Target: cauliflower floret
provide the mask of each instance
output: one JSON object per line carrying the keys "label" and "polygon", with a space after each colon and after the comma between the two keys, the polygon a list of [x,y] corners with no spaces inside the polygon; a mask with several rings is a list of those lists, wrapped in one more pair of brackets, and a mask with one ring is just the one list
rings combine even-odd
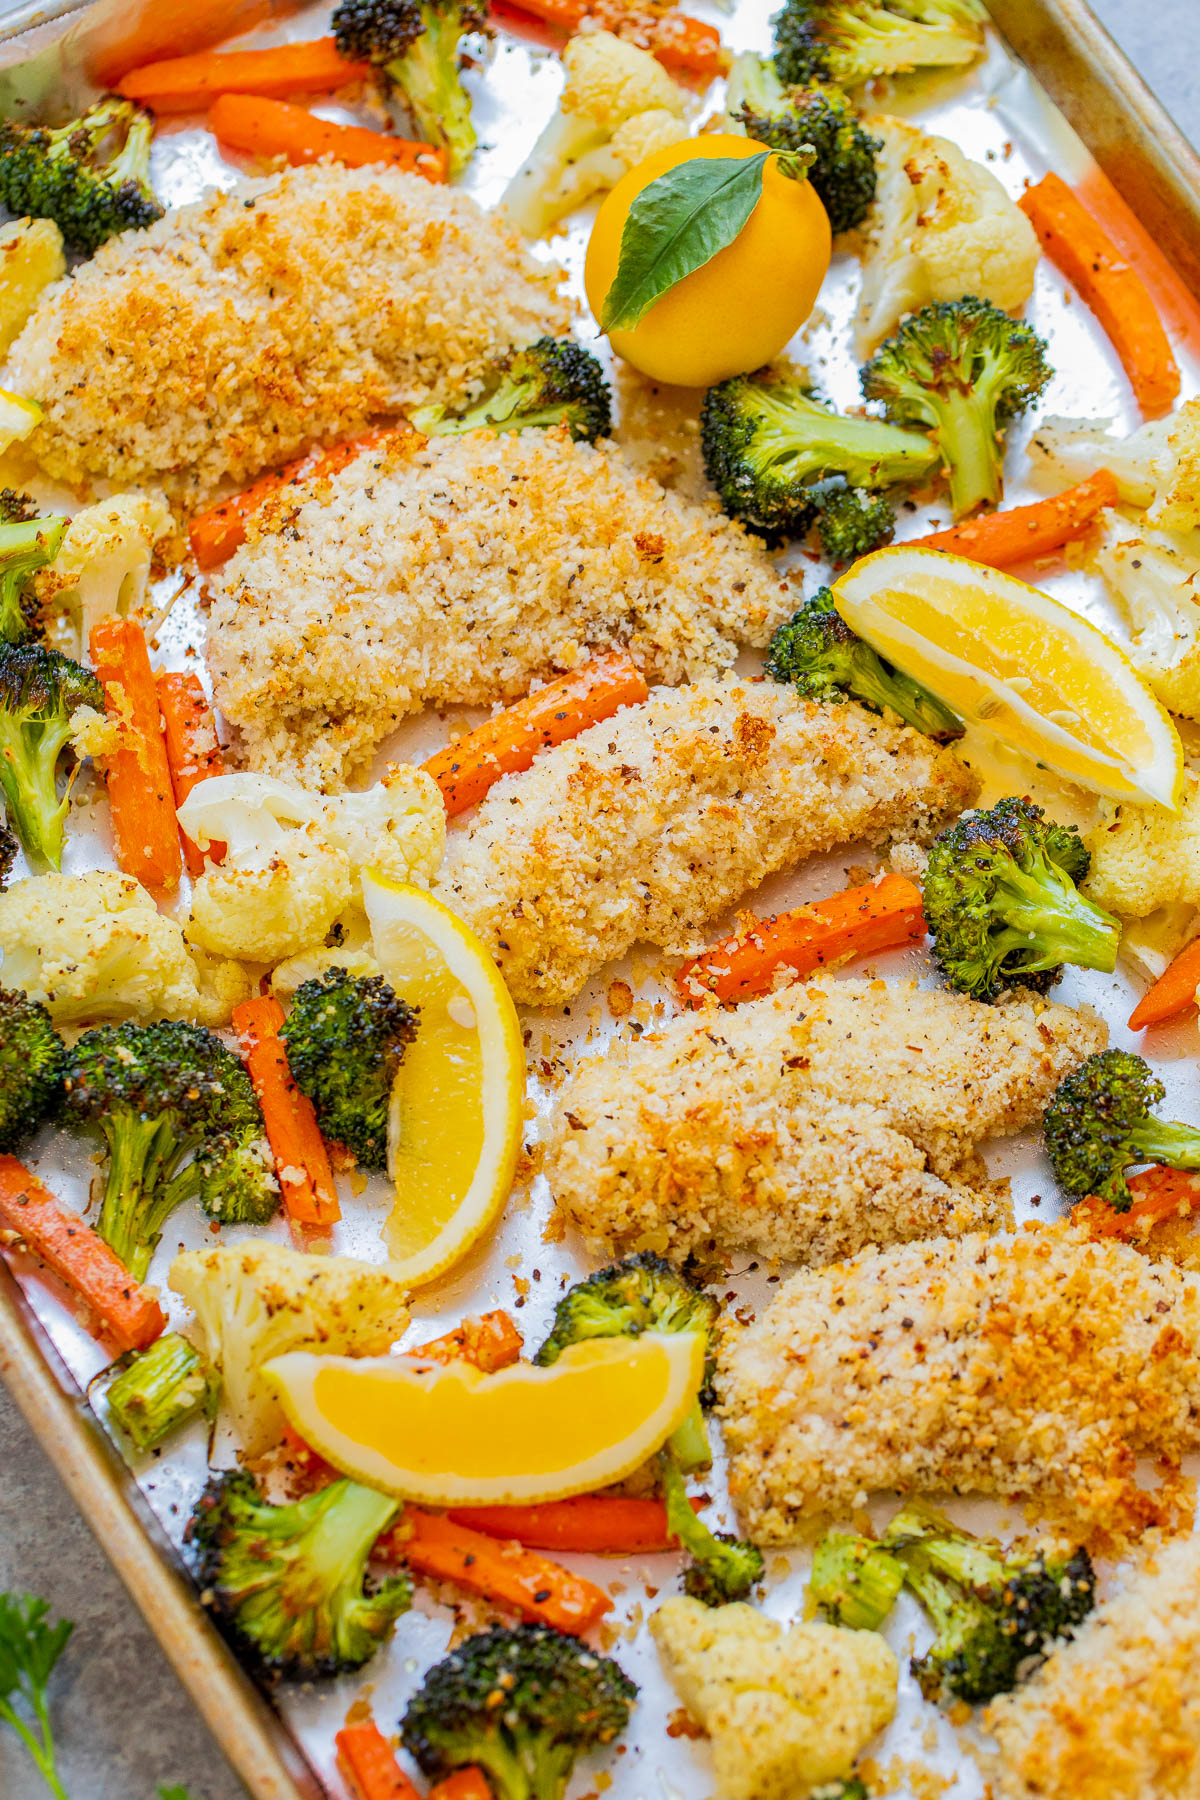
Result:
{"label": "cauliflower floret", "polygon": [[1011,313],[1023,306],[1032,293],[1040,248],[1033,227],[989,169],[965,157],[955,144],[887,115],[867,119],[866,126],[884,145],[878,156],[876,200],[868,226],[870,237],[864,258],[862,293],[856,323],[857,348],[863,359],[873,353],[906,314],[933,302],[976,295]]}
{"label": "cauliflower floret", "polygon": [[1137,509],[1148,508],[1145,521],[1155,528],[1184,533],[1200,530],[1200,398],[1185,401],[1174,414],[1146,423],[1126,438],[1114,437],[1108,430],[1112,420],[1075,420],[1052,417],[1039,427],[1029,446],[1031,462],[1056,476],[1074,482],[1104,467],[1112,471],[1122,500]]}
{"label": "cauliflower floret", "polygon": [[667,1675],[688,1711],[711,1738],[718,1794],[725,1800],[803,1800],[813,1789],[848,1776],[860,1749],[894,1716],[898,1674],[896,1657],[881,1637],[870,1631],[851,1631],[816,1622],[787,1627],[743,1603],[710,1608],[688,1597],[669,1599],[653,1616],[649,1624]]}
{"label": "cauliflower floret", "polygon": [[[194,884],[187,931],[190,942],[215,955],[273,964],[326,935],[334,919],[349,903],[353,884],[350,863],[344,854],[318,837],[296,832],[286,850],[238,861],[230,854],[222,864],[209,866]],[[190,826],[185,824],[188,835],[199,842]]]}
{"label": "cauliflower floret", "polygon": [[196,1022],[214,1030],[229,1025],[235,1006],[259,993],[261,978],[267,972],[264,965],[248,965],[239,960],[215,956],[195,947],[191,952],[198,985],[198,996],[195,1012],[189,1016]]}
{"label": "cauliflower floret", "polygon": [[646,154],[687,137],[688,97],[650,53],[604,30],[573,36],[562,53],[566,81],[558,109],[502,198],[515,224],[530,239],[546,235],[559,220],[595,194],[611,187]]}
{"label": "cauliflower floret", "polygon": [[193,1310],[196,1321],[191,1333],[203,1355],[222,1373],[222,1395],[246,1455],[261,1455],[281,1438],[285,1416],[259,1371],[264,1362],[291,1351],[306,1350],[335,1355],[384,1356],[405,1331],[409,1318],[405,1292],[385,1264],[377,1265],[342,1256],[314,1257],[271,1242],[257,1241],[179,1253],[171,1265],[168,1284]]}
{"label": "cauliflower floret", "polygon": [[179,923],[159,913],[152,897],[135,879],[112,871],[93,871],[77,876],[49,873],[18,882],[0,897],[1,975],[5,986],[21,989],[46,1005],[57,1023],[103,1020],[199,1019],[202,1004],[197,975]]}
{"label": "cauliflower floret", "polygon": [[161,494],[126,492],[82,509],[70,522],[62,546],[52,566],[37,576],[37,593],[47,615],[67,615],[79,645],[87,646],[93,624],[111,613],[127,614],[142,607],[150,580],[156,545],[175,532],[173,517]]}
{"label": "cauliflower floret", "polygon": [[1139,529],[1114,511],[1101,514],[1101,535],[1093,542],[1091,562],[1129,622],[1131,633],[1130,656],[1165,706],[1184,717],[1200,721],[1200,559],[1178,539]]}
{"label": "cauliflower floret", "polygon": [[1092,859],[1085,889],[1096,902],[1125,918],[1143,919],[1163,907],[1200,906],[1200,778],[1187,774],[1180,813],[1176,816],[1157,806],[1121,805],[1107,822],[1096,828],[1085,840]]}
{"label": "cauliflower floret", "polygon": [[270,978],[270,990],[278,999],[289,999],[305,981],[316,978],[332,967],[342,967],[351,977],[369,977],[382,973],[374,951],[370,925],[364,913],[356,908],[352,908],[334,922],[327,941],[312,945],[277,965]]}
{"label": "cauliflower floret", "polygon": [[446,845],[446,813],[437,781],[422,769],[409,765],[392,765],[383,779],[364,791],[344,793],[321,803],[319,817],[322,834],[348,857],[355,875],[355,897],[361,897],[361,869],[373,868],[394,881],[427,884],[440,866]]}

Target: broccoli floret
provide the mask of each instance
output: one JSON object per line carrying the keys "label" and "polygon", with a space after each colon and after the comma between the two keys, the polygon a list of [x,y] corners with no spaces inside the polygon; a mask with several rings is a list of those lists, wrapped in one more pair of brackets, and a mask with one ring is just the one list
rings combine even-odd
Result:
{"label": "broccoli floret", "polygon": [[203,1600],[231,1642],[264,1673],[302,1679],[328,1678],[352,1672],[367,1662],[388,1638],[396,1618],[411,1605],[411,1585],[406,1573],[395,1574],[367,1592],[366,1571],[373,1545],[399,1514],[400,1501],[348,1480],[335,1481],[301,1502],[275,1506],[264,1499],[250,1473],[238,1470],[212,1477],[194,1508],[187,1530]]}
{"label": "broccoli floret", "polygon": [[90,257],[112,235],[152,225],[165,214],[149,182],[149,162],[154,123],[152,115],[130,101],[110,96],[94,104],[78,119],[56,130],[9,121],[0,123],[0,198],[11,213],[51,219],[59,226],[68,249]]}
{"label": "broccoli floret", "polygon": [[944,1693],[977,1705],[1016,1687],[1021,1666],[1028,1658],[1044,1655],[1053,1639],[1070,1635],[1095,1605],[1095,1579],[1089,1555],[1082,1547],[1065,1554],[1012,1554],[995,1542],[962,1531],[936,1509],[913,1501],[890,1524],[882,1541],[903,1565],[907,1584],[930,1615],[936,1634],[933,1646],[910,1665],[927,1699]]}
{"label": "broccoli floret", "polygon": [[793,684],[804,697],[826,702],[840,702],[852,697],[876,712],[888,708],[924,734],[943,742],[963,735],[962,721],[927,689],[880,657],[839,615],[830,589],[822,587],[772,636],[765,663],[766,673],[778,682]]}
{"label": "broccoli floret", "polygon": [[65,817],[69,805],[70,783],[60,800],[56,783],[58,758],[72,736],[72,714],[82,705],[104,710],[104,690],[95,675],[73,661],[38,644],[0,644],[0,782],[11,823],[26,854],[60,869]]}
{"label": "broccoli floret", "polygon": [[806,0],[788,0],[773,21],[776,69],[784,84],[795,85],[811,81],[830,82],[849,88],[879,77],[922,67],[950,67],[970,64],[982,49],[984,12],[973,0]]}
{"label": "broccoli floret", "polygon": [[12,1152],[35,1131],[56,1105],[61,1095],[66,1058],[66,1049],[44,1005],[31,999],[23,992],[0,988],[0,1152]]}
{"label": "broccoli floret", "polygon": [[542,1626],[524,1625],[514,1629],[496,1628],[469,1638],[428,1672],[401,1720],[401,1741],[429,1777],[437,1781],[468,1765],[483,1768],[497,1800],[562,1800],[578,1756],[612,1742],[626,1727],[638,1689],[615,1662],[595,1652],[575,1637]]}
{"label": "broccoli floret", "polygon": [[990,302],[972,297],[930,304],[908,319],[860,372],[863,395],[882,404],[887,417],[899,425],[926,425],[948,470],[954,515],[960,518],[984,502],[995,504],[1001,497],[1005,426],[1037,399],[1053,375],[1043,340],[1025,323],[1013,319]]}
{"label": "broccoli floret", "polygon": [[701,446],[707,475],[727,510],[772,541],[805,535],[818,515],[822,498],[814,486],[829,476],[841,476],[849,486],[877,491],[894,483],[917,481],[937,464],[937,452],[926,439],[877,420],[839,415],[827,407],[800,381],[766,374],[733,377],[707,390],[701,411]]}
{"label": "broccoli floret", "polygon": [[697,1516],[688,1498],[682,1473],[669,1445],[658,1455],[669,1531],[692,1560],[684,1574],[684,1590],[690,1596],[708,1606],[718,1606],[745,1599],[763,1575],[764,1563],[761,1551],[754,1544],[725,1533],[714,1534]]}
{"label": "broccoli floret", "polygon": [[389,1107],[394,1080],[408,1044],[415,1040],[419,1012],[399,997],[382,976],[354,976],[336,965],[300,985],[282,1032],[291,1072],[302,1092],[312,1100],[323,1134],[347,1146],[361,1165],[382,1170],[386,1166]]}
{"label": "broccoli floret", "polygon": [[4,507],[4,494],[13,492],[6,489],[0,496],[0,642],[16,643],[42,636],[39,603],[29,579],[37,570],[54,561],[61,547],[68,525],[65,515],[25,520],[7,518]]}
{"label": "broccoli floret", "polygon": [[471,104],[459,76],[460,39],[465,35],[486,30],[486,9],[465,0],[341,0],[331,18],[338,50],[344,57],[373,64],[388,86],[398,92],[413,120],[421,140],[447,149],[451,177],[458,175],[469,162],[477,142],[471,116]]}
{"label": "broccoli floret", "polygon": [[265,1222],[278,1208],[278,1191],[266,1154],[261,1115],[244,1066],[212,1032],[197,1026],[168,1022],[103,1026],[84,1033],[69,1052],[65,1074],[65,1118],[75,1129],[102,1136],[109,1152],[105,1186],[97,1229],[139,1281],[144,1277],[168,1216],[185,1200],[198,1196],[209,1213],[225,1222]]}
{"label": "broccoli floret", "polygon": [[835,87],[813,84],[785,89],[771,60],[749,53],[736,57],[727,83],[726,110],[732,121],[758,142],[778,151],[794,151],[808,145],[816,153],[807,178],[826,210],[834,235],[851,230],[863,222],[874,198],[876,186],[876,153],[882,145],[865,130],[849,98]]}
{"label": "broccoli floret", "polygon": [[1115,967],[1121,932],[1119,921],[1079,893],[1077,884],[1087,874],[1091,858],[1075,830],[1047,820],[1040,808],[1028,800],[1009,795],[987,811],[969,813],[937,838],[931,850],[924,880],[924,910],[936,960],[950,987],[989,1002],[1005,989],[1020,984],[1044,993],[1059,979],[1064,963],[1111,972]]}
{"label": "broccoli floret", "polygon": [[558,339],[547,336],[509,356],[492,371],[484,396],[459,413],[450,413],[440,404],[419,409],[410,416],[413,426],[427,435],[460,434],[485,428],[500,433],[567,424],[575,441],[593,441],[611,432],[611,392],[600,362],[570,338]]}
{"label": "broccoli floret", "polygon": [[1048,1106],[1043,1123],[1045,1144],[1058,1184],[1075,1199],[1095,1194],[1119,1212],[1128,1211],[1134,1200],[1123,1171],[1134,1164],[1161,1164],[1180,1169],[1200,1169],[1200,1130],[1182,1123],[1159,1119],[1151,1109],[1164,1099],[1166,1089],[1143,1058],[1129,1051],[1110,1049],[1094,1055],[1059,1085]]}
{"label": "broccoli floret", "polygon": [[715,1330],[720,1303],[656,1255],[644,1251],[578,1282],[559,1300],[550,1333],[533,1358],[539,1366],[552,1365],[569,1345],[596,1338],[636,1337],[646,1330],[699,1333],[705,1338],[706,1354],[703,1384],[688,1418],[670,1440],[678,1463],[686,1470],[709,1464],[713,1458],[700,1408],[715,1402],[712,1383],[715,1370]]}
{"label": "broccoli floret", "polygon": [[828,1531],[815,1549],[809,1594],[833,1624],[855,1629],[877,1630],[888,1617],[904,1583],[904,1565],[874,1539]]}
{"label": "broccoli floret", "polygon": [[816,511],[816,527],[824,554],[831,563],[840,565],[850,563],[891,541],[894,535],[895,517],[892,505],[886,497],[850,485],[840,476],[814,484],[810,494]]}
{"label": "broccoli floret", "polygon": [[147,1349],[126,1357],[109,1386],[106,1397],[111,1417],[141,1452],[148,1452],[190,1420],[202,1414],[213,1417],[220,1386],[213,1372],[185,1337],[168,1332]]}

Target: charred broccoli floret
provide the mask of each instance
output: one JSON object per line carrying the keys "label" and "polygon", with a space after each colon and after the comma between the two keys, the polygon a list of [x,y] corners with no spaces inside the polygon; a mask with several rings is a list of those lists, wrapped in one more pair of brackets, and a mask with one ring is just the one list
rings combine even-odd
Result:
{"label": "charred broccoli floret", "polygon": [[65,816],[69,805],[70,783],[60,799],[56,781],[58,758],[72,736],[72,714],[82,705],[104,710],[103,688],[94,674],[59,653],[35,644],[0,644],[0,784],[14,831],[27,854],[58,869],[61,865]]}
{"label": "charred broccoli floret", "polygon": [[653,1253],[643,1252],[595,1273],[574,1285],[558,1303],[550,1334],[533,1357],[538,1365],[549,1366],[572,1344],[597,1338],[638,1337],[645,1331],[693,1332],[704,1336],[706,1351],[704,1381],[689,1417],[670,1440],[677,1459],[684,1470],[706,1465],[713,1459],[700,1407],[714,1402],[715,1330],[720,1303]]}
{"label": "charred broccoli floret", "polygon": [[468,1638],[428,1672],[401,1720],[401,1739],[427,1776],[437,1781],[470,1764],[483,1768],[497,1800],[562,1800],[577,1757],[616,1739],[626,1727],[638,1690],[615,1662],[595,1652],[578,1639],[542,1626],[524,1625],[514,1629],[497,1628]]}
{"label": "charred broccoli floret", "polygon": [[355,976],[336,966],[300,985],[282,1032],[290,1068],[299,1088],[312,1100],[323,1134],[347,1146],[361,1165],[382,1170],[386,1166],[389,1105],[396,1072],[418,1029],[418,1012],[398,996],[382,976]]}
{"label": "charred broccoli floret", "polygon": [[97,1229],[137,1279],[143,1279],[168,1217],[185,1200],[198,1196],[208,1212],[224,1222],[265,1223],[277,1210],[279,1198],[259,1107],[243,1065],[211,1031],[187,1023],[105,1025],[84,1033],[69,1052],[65,1072],[65,1121],[76,1130],[102,1136],[108,1152],[105,1188]]}
{"label": "charred broccoli floret", "polygon": [[881,143],[865,130],[849,98],[835,87],[816,84],[786,88],[771,60],[749,53],[736,57],[727,83],[726,110],[731,119],[756,141],[781,152],[808,146],[816,153],[807,178],[824,206],[834,235],[851,230],[863,222],[874,198],[876,186],[876,155]]}
{"label": "charred broccoli floret", "polygon": [[769,645],[764,670],[776,681],[793,684],[807,699],[839,702],[851,697],[875,711],[890,709],[909,725],[941,742],[961,736],[964,730],[960,718],[920,684],[886,661],[839,616],[831,590],[823,586],[787,621],[777,629]]}
{"label": "charred broccoli floret", "polygon": [[55,129],[6,121],[0,124],[0,198],[11,213],[52,219],[59,227],[68,250],[90,256],[111,236],[151,225],[165,214],[149,182],[149,160],[154,127],[152,115],[128,100],[110,96],[94,104],[78,119]]}
{"label": "charred broccoli floret", "polygon": [[0,642],[17,643],[42,636],[39,603],[30,578],[58,555],[68,524],[66,516],[26,517],[19,510],[26,498],[9,489],[0,491]]}
{"label": "charred broccoli floret", "polygon": [[396,1618],[411,1604],[411,1585],[406,1574],[393,1575],[368,1592],[365,1573],[374,1543],[401,1511],[398,1500],[348,1480],[335,1481],[300,1502],[274,1506],[263,1498],[251,1474],[239,1470],[212,1477],[195,1506],[187,1530],[203,1600],[231,1642],[265,1673],[303,1679],[329,1678],[354,1671],[367,1662],[388,1638]]}
{"label": "charred broccoli floret", "polygon": [[817,509],[816,526],[823,553],[832,564],[841,565],[851,563],[890,542],[894,536],[895,514],[890,501],[884,496],[851,486],[839,476],[815,484],[811,491],[814,504]]}
{"label": "charred broccoli floret", "polygon": [[817,1546],[808,1591],[820,1609],[833,1624],[854,1629],[877,1630],[888,1617],[904,1583],[905,1571],[898,1559],[874,1539],[833,1531],[826,1533]]}
{"label": "charred broccoli floret", "polygon": [[924,879],[924,911],[936,961],[951,988],[988,1002],[1005,989],[1020,984],[1044,993],[1059,979],[1064,963],[1111,972],[1115,967],[1121,932],[1118,921],[1078,891],[1077,883],[1087,874],[1091,858],[1075,830],[1046,819],[1041,809],[1028,800],[1009,795],[987,811],[969,813],[934,840]]}
{"label": "charred broccoli floret", "polygon": [[0,989],[0,1152],[12,1152],[33,1133],[56,1105],[61,1095],[66,1058],[66,1049],[44,1005],[29,998],[24,992]]}
{"label": "charred broccoli floret", "polygon": [[557,339],[547,336],[510,355],[493,370],[484,396],[459,413],[449,413],[443,405],[430,405],[411,414],[412,425],[427,435],[460,434],[485,428],[500,433],[566,424],[577,441],[593,441],[611,432],[611,392],[602,368],[596,357],[569,338]]}
{"label": "charred broccoli floret", "polygon": [[142,1453],[157,1447],[178,1428],[201,1414],[213,1416],[220,1383],[198,1352],[184,1337],[170,1332],[159,1338],[147,1349],[126,1358],[108,1387],[106,1398],[111,1417]]}
{"label": "charred broccoli floret", "polygon": [[1127,1212],[1134,1201],[1123,1172],[1134,1164],[1163,1164],[1176,1169],[1200,1169],[1200,1128],[1158,1118],[1151,1109],[1165,1098],[1165,1088],[1144,1059],[1128,1050],[1111,1049],[1095,1054],[1058,1086],[1042,1122],[1046,1147],[1058,1184],[1074,1199],[1096,1194],[1118,1212]]}
{"label": "charred broccoli floret", "polygon": [[697,1515],[692,1506],[676,1459],[669,1444],[659,1457],[668,1528],[691,1560],[684,1574],[684,1592],[706,1605],[718,1606],[745,1599],[763,1575],[764,1564],[761,1551],[754,1544],[725,1533],[713,1534]]}
{"label": "charred broccoli floret", "polygon": [[765,373],[733,377],[707,390],[701,412],[701,447],[707,475],[729,513],[740,518],[771,541],[807,535],[832,493],[817,486],[831,477],[841,477],[840,485],[875,491],[900,482],[917,481],[937,464],[937,450],[922,436],[873,419],[839,415],[826,406],[800,381]]}
{"label": "charred broccoli floret", "polygon": [[15,835],[4,824],[0,824],[0,894],[5,891],[20,846]]}
{"label": "charred broccoli floret", "polygon": [[1087,1550],[1015,1554],[997,1543],[962,1531],[935,1508],[911,1501],[890,1524],[882,1541],[904,1566],[905,1581],[930,1616],[936,1635],[930,1650],[912,1661],[912,1670],[928,1699],[944,1693],[977,1705],[1014,1688],[1024,1661],[1044,1654],[1053,1639],[1070,1635],[1095,1604],[1095,1577]]}
{"label": "charred broccoli floret", "polygon": [[863,395],[881,403],[888,418],[897,425],[925,425],[949,472],[951,500],[956,518],[965,515],[984,502],[995,504],[1001,498],[1005,427],[1038,398],[1054,373],[1046,357],[1046,346],[1029,325],[1016,320],[986,300],[970,297],[931,304],[909,318],[860,372]]}
{"label": "charred broccoli floret", "polygon": [[486,28],[486,9],[465,0],[341,0],[331,18],[338,50],[348,59],[372,63],[390,89],[396,90],[412,117],[421,140],[447,149],[451,177],[460,173],[469,162],[477,142],[471,116],[471,105],[459,75],[460,40],[464,35],[481,32]]}
{"label": "charred broccoli floret", "polygon": [[982,47],[985,15],[977,0],[788,0],[773,21],[776,68],[783,83],[791,85],[812,81],[829,81],[848,88],[876,78],[920,67],[960,67],[972,63]]}

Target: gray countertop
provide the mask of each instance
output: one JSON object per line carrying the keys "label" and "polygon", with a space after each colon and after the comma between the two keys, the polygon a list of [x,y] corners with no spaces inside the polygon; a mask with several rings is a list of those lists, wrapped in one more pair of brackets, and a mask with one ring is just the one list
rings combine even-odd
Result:
{"label": "gray countertop", "polygon": [[[118,1584],[94,1539],[18,1414],[0,1388],[0,1589],[30,1590],[46,1597],[56,1611],[77,1621],[77,1632],[55,1677],[54,1700],[63,1782],[72,1800],[153,1800],[158,1783],[185,1782],[196,1800],[245,1800],[243,1791]],[[1127,0],[1092,0],[1092,6],[1194,142],[1200,143],[1200,65],[1179,47],[1190,39],[1196,0],[1162,0],[1153,8],[1131,10]],[[41,1800],[44,1790],[13,1735],[0,1727],[0,1794],[7,1800]]]}

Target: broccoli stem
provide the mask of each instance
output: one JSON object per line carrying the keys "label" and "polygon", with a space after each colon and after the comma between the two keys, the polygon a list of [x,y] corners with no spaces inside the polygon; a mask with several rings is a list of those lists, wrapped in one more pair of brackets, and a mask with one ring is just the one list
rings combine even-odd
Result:
{"label": "broccoli stem", "polygon": [[386,72],[400,90],[422,140],[447,150],[450,178],[460,174],[470,161],[477,142],[469,98],[458,77],[458,46],[461,24],[457,12],[434,13],[432,8],[425,8],[425,29],[416,37],[403,56],[386,65]]}
{"label": "broccoli stem", "polygon": [[[331,1594],[342,1587],[355,1592],[361,1585],[374,1543],[395,1519],[401,1504],[394,1498],[352,1481],[346,1481],[332,1506],[326,1508],[305,1535],[303,1565],[298,1564],[300,1583],[297,1605],[310,1606],[314,1590]],[[287,1594],[289,1584],[286,1576],[281,1587]]]}
{"label": "broccoli stem", "polygon": [[71,721],[65,711],[45,719],[23,719],[0,711],[0,782],[16,833],[27,853],[57,870],[61,869],[66,814],[69,806],[69,784],[60,801],[57,791],[56,774],[58,760],[71,735]]}
{"label": "broccoli stem", "polygon": [[926,735],[939,739],[962,737],[964,729],[962,720],[929,690],[897,668],[889,668],[866,641],[854,656],[854,681],[849,691],[857,698],[881,710],[888,708],[908,724]]}
{"label": "broccoli stem", "polygon": [[1128,1141],[1143,1162],[1187,1170],[1200,1168],[1200,1130],[1175,1122],[1161,1120],[1148,1113],[1145,1123],[1131,1128],[1128,1133]]}
{"label": "broccoli stem", "polygon": [[200,1413],[210,1410],[215,1391],[214,1380],[195,1348],[182,1336],[172,1333],[159,1338],[149,1349],[134,1357],[109,1385],[107,1399],[111,1416],[140,1451],[147,1452],[164,1441],[174,1431]]}
{"label": "broccoli stem", "polygon": [[765,385],[755,396],[755,412],[763,419],[763,427],[745,455],[760,473],[798,483],[809,475],[838,470],[853,484],[876,489],[919,478],[933,463],[927,441],[919,434],[879,420],[833,413],[786,388],[776,395]]}
{"label": "broccoli stem", "polygon": [[904,1566],[882,1546],[871,1539],[829,1531],[816,1548],[810,1585],[811,1595],[833,1623],[855,1629],[878,1629],[888,1617],[904,1583]]}
{"label": "broccoli stem", "polygon": [[68,526],[68,518],[60,515],[0,523],[0,640],[17,641],[30,633],[22,605],[22,589],[30,576],[57,556]]}
{"label": "broccoli stem", "polygon": [[948,469],[952,506],[956,519],[973,512],[981,503],[997,504],[1001,497],[1001,448],[992,410],[982,379],[972,394],[946,388],[930,399],[936,418],[934,435]]}
{"label": "broccoli stem", "polygon": [[188,1195],[191,1183],[185,1178],[172,1179],[183,1152],[167,1119],[142,1119],[118,1106],[99,1122],[109,1150],[109,1165],[97,1230],[138,1281],[144,1278],[168,1217]]}
{"label": "broccoli stem", "polygon": [[712,1460],[712,1451],[700,1404],[698,1398],[693,1404],[687,1417],[671,1436],[669,1444],[674,1461],[681,1473],[687,1473],[699,1468],[711,1466]]}
{"label": "broccoli stem", "polygon": [[915,21],[902,28],[897,14],[882,8],[875,9],[875,20],[863,9],[848,8],[833,48],[833,74],[842,87],[852,87],[883,74],[901,73],[920,67],[949,67],[973,61],[977,45],[958,31]]}
{"label": "broccoli stem", "polygon": [[993,904],[1007,927],[994,938],[1001,962],[1011,954],[1020,957],[1019,970],[1025,974],[1055,968],[1064,963],[1111,972],[1115,967],[1121,932],[1120,923],[1081,894],[1071,881],[1063,879],[1044,856],[1038,875],[1028,875],[1011,862],[997,881]]}

